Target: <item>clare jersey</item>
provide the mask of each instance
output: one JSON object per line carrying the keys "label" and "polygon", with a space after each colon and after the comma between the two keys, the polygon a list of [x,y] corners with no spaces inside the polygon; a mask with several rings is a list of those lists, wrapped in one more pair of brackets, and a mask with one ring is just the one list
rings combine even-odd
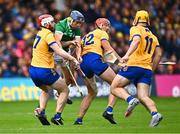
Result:
{"label": "clare jersey", "polygon": [[49,30],[48,29],[42,28],[37,34],[34,41],[33,45],[32,60],[31,65],[35,67],[50,68],[54,68],[54,66],[53,51],[50,47],[52,44],[56,43],[55,40],[53,33]]}
{"label": "clare jersey", "polygon": [[152,60],[154,52],[156,47],[159,47],[159,43],[157,38],[156,37],[147,27],[139,26],[132,26],[130,30],[130,44],[135,36],[139,36],[141,38],[140,43],[139,43],[137,48],[130,56],[127,64],[129,65],[127,66],[134,66],[141,67],[143,68],[152,70]]}
{"label": "clare jersey", "polygon": [[83,50],[82,48],[82,55],[84,55],[88,53],[95,53],[100,55],[103,56],[103,50],[101,45],[101,41],[104,40],[109,40],[109,36],[108,35],[105,31],[98,29],[97,29],[93,31],[88,33],[88,34],[84,36],[81,42]]}
{"label": "clare jersey", "polygon": [[58,22],[55,27],[55,32],[59,32],[63,34],[61,41],[69,41],[74,39],[76,35],[77,36],[80,36],[81,35],[80,30],[80,28],[74,29],[71,28],[70,24],[71,18],[65,18],[65,19]]}

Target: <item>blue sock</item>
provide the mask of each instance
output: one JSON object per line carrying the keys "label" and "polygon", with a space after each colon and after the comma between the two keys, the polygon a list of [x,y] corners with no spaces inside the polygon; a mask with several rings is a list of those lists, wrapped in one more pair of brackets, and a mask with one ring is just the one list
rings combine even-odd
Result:
{"label": "blue sock", "polygon": [[113,107],[109,106],[106,108],[106,112],[110,114],[113,112]]}
{"label": "blue sock", "polygon": [[129,103],[133,98],[134,100],[134,97],[133,96],[129,96],[126,101]]}
{"label": "blue sock", "polygon": [[153,116],[157,114],[159,112],[152,112],[151,115]]}
{"label": "blue sock", "polygon": [[40,111],[42,112],[39,114],[44,115],[45,115],[45,110],[42,110],[44,111]]}
{"label": "blue sock", "polygon": [[82,122],[82,118],[77,118],[76,121],[78,122]]}
{"label": "blue sock", "polygon": [[54,116],[55,119],[57,119],[61,118],[61,113],[57,112]]}

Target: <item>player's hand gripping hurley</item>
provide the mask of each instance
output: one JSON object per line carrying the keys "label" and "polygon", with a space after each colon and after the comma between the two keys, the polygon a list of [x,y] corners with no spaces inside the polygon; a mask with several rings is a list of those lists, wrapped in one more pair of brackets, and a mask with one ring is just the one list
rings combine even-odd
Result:
{"label": "player's hand gripping hurley", "polygon": [[113,53],[113,51],[109,51],[105,53],[103,58],[105,62],[112,64],[114,64],[118,65],[121,69],[126,70],[127,70],[127,64],[122,61],[118,61],[120,60],[118,59],[117,58]]}
{"label": "player's hand gripping hurley", "polygon": [[[108,52],[107,51],[104,55],[104,61],[111,64],[115,64],[119,66],[123,69],[127,68],[127,67],[126,63],[124,63],[118,60],[115,55],[114,55],[112,51]],[[167,61],[165,62],[160,62],[159,65],[175,65],[176,63],[175,62]]]}

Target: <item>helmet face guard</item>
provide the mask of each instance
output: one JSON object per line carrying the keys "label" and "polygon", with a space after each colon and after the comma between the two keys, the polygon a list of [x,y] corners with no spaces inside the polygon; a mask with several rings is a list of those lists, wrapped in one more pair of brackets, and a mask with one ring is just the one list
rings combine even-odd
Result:
{"label": "helmet face guard", "polygon": [[54,23],[54,19],[51,15],[47,14],[45,14],[38,17],[38,23],[40,27],[42,27],[49,28],[46,26],[50,25],[51,28]]}
{"label": "helmet face guard", "polygon": [[80,23],[84,23],[85,21],[85,19],[83,15],[81,14],[83,13],[78,12],[80,11],[74,10],[70,13],[70,18],[71,16],[72,20]]}

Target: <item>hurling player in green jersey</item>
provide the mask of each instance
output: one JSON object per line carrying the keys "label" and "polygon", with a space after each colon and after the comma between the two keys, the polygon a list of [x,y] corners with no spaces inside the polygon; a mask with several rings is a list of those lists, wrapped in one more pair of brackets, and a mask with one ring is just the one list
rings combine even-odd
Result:
{"label": "hurling player in green jersey", "polygon": [[[58,22],[55,27],[55,38],[58,44],[61,44],[63,49],[68,52],[72,55],[76,55],[75,56],[80,63],[82,61],[81,56],[81,48],[80,50],[81,44],[80,46],[81,41],[81,37],[80,28],[84,22],[85,21],[84,17],[79,11],[75,10],[73,10],[70,14],[70,16]],[[67,85],[74,85],[74,83],[73,78],[72,80],[69,70],[67,69],[67,65],[65,60],[57,55],[55,55],[54,58],[56,62],[60,64],[62,73],[63,73],[63,78],[64,76]],[[71,104],[72,102],[69,98],[67,102],[67,103]],[[71,65],[71,63],[70,62],[70,67],[72,71],[74,70]]]}

